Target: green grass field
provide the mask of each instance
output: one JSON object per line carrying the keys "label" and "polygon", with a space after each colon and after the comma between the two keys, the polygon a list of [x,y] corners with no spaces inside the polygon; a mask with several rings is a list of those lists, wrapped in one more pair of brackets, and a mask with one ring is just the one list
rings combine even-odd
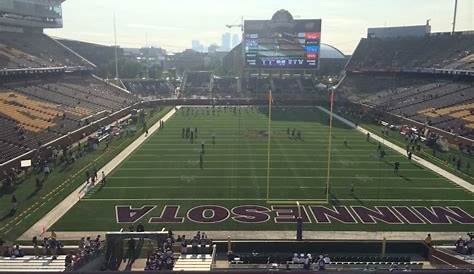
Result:
{"label": "green grass field", "polygon": [[[160,217],[165,204],[179,206],[178,217],[183,217],[183,222],[147,224],[148,229],[160,229],[165,226],[174,230],[291,230],[295,227],[293,223],[274,223],[273,218],[277,217],[267,199],[290,203],[304,201],[317,203],[325,200],[328,162],[328,116],[315,108],[274,108],[272,119],[269,194],[267,189],[267,109],[254,107],[224,108],[197,107],[183,108],[145,143],[108,176],[106,185],[95,187],[52,227],[57,231],[103,231],[116,230],[129,224],[117,223],[115,206],[120,205],[129,205],[136,209],[146,205],[156,206],[139,221],[145,223],[152,217]],[[367,137],[335,120],[332,132],[330,183],[330,203],[323,206],[363,206],[369,208],[376,206],[432,206],[457,207],[474,216],[474,194],[426,169],[409,161],[406,157],[386,148],[387,154],[383,160],[379,160],[376,141],[367,142]],[[401,231],[472,231],[472,223],[429,224],[426,220],[421,224],[391,224],[381,221],[371,224],[364,223],[356,218],[357,223],[344,223],[337,221],[325,224],[317,223],[307,208],[311,223],[304,225],[307,230]],[[213,223],[201,223],[190,221],[187,211],[199,205],[218,205],[230,209],[243,205],[255,205],[271,209],[269,221],[257,223],[235,221],[236,213],[231,211],[228,217]],[[198,128],[198,137],[192,145],[189,140],[182,137],[182,128]],[[301,131],[302,139],[288,138],[287,128]],[[202,142],[204,143],[203,166],[201,170],[199,161]],[[398,161],[401,165],[399,174],[394,173],[393,163]],[[212,220],[212,212],[204,211],[203,216]],[[216,142],[212,143],[213,134]]]}

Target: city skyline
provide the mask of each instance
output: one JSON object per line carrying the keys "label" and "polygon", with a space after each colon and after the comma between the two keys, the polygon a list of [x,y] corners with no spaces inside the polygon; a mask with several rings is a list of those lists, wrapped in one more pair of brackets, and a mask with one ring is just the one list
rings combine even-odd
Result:
{"label": "city skyline", "polygon": [[221,39],[220,44],[214,41],[206,45],[199,40],[191,40],[191,49],[197,52],[205,52],[214,51],[215,48],[219,51],[228,52],[231,50],[240,43],[241,39],[241,34],[235,34],[237,33],[232,34],[229,32],[224,32],[221,37]]}
{"label": "city skyline", "polygon": [[[396,2],[375,0],[345,1],[341,0],[323,0],[316,2],[309,0],[292,1],[286,0],[275,1],[263,0],[257,2],[249,0],[232,1],[224,0],[203,0],[198,2],[187,0],[179,0],[171,2],[148,0],[140,1],[140,8],[133,1],[119,0],[103,0],[99,1],[87,0],[68,0],[63,3],[64,29],[45,30],[48,35],[108,45],[114,44],[113,29],[113,15],[116,14],[118,44],[122,47],[131,47],[158,46],[175,52],[190,48],[190,41],[197,40],[206,45],[211,45],[221,40],[222,33],[229,32],[233,36],[240,33],[240,28],[227,29],[226,24],[240,24],[242,16],[246,19],[270,19],[274,12],[280,9],[288,9],[297,19],[310,18],[322,18],[322,42],[335,46],[347,54],[351,54],[361,38],[366,36],[367,27],[390,26],[420,25],[430,18],[433,32],[446,32],[451,30],[454,2],[449,0],[423,0],[415,1],[401,0]],[[457,30],[474,30],[474,22],[472,13],[474,0],[459,0],[457,23]]]}

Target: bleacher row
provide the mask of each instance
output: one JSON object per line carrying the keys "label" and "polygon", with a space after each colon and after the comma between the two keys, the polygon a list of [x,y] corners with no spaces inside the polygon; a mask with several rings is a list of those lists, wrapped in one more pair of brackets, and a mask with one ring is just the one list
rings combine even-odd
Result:
{"label": "bleacher row", "polygon": [[[257,96],[266,95],[271,88],[273,94],[278,94],[282,96],[288,96],[303,95],[315,91],[316,87],[314,80],[308,77],[296,76],[281,76],[276,77],[264,76],[252,76],[247,79],[241,79],[234,77],[228,77],[212,76],[210,72],[187,72],[184,78],[183,89],[185,97],[193,96],[208,96],[211,89],[214,97],[242,97],[242,95]],[[241,84],[239,89],[239,83]],[[239,90],[242,94],[239,94]]]}
{"label": "bleacher row", "polygon": [[197,96],[208,95],[210,91],[211,87],[211,81],[212,77],[211,72],[207,71],[196,71],[194,72],[189,72],[185,73],[183,80],[182,86],[182,90],[186,96],[192,96],[190,95]]}
{"label": "bleacher row", "polygon": [[360,42],[353,55],[350,62],[346,68],[347,71],[367,71],[382,70],[398,68],[427,68],[469,70],[474,70],[474,35],[460,34],[454,35],[444,34],[442,35],[428,35],[424,37],[411,37],[395,38],[391,39],[363,38]]}
{"label": "bleacher row", "polygon": [[315,91],[316,87],[314,82],[311,78],[295,76],[296,77],[251,77],[246,83],[246,87],[250,92],[257,93],[266,93],[271,88],[273,93],[278,94],[292,96],[296,94],[301,94]]}
{"label": "bleacher row", "polygon": [[175,88],[169,81],[161,80],[122,80],[123,83],[128,90],[135,94],[145,97],[153,96],[157,98],[170,98],[174,93]]}
{"label": "bleacher row", "polygon": [[[330,258],[331,262],[336,263],[386,263],[410,263],[412,258],[405,256],[399,257],[377,256],[331,256]],[[238,257],[233,259],[232,261],[238,261],[242,263],[251,264],[273,263],[284,264],[290,262],[294,259],[291,255],[242,255]],[[315,256],[312,257],[316,258]]]}
{"label": "bleacher row", "polygon": [[1,128],[0,139],[0,163],[4,162],[27,151],[60,137],[72,131],[102,118],[109,113],[126,107],[139,100],[131,95],[119,90],[89,76],[79,75],[69,75],[71,76],[47,77],[40,80],[13,82],[0,85],[0,124]]}
{"label": "bleacher row", "polygon": [[61,46],[48,36],[41,33],[32,32],[28,33],[0,32],[0,69],[42,68],[51,67],[62,67],[66,66],[70,67],[77,66],[85,66],[86,63],[68,50]]}
{"label": "bleacher row", "polygon": [[385,79],[378,79],[371,76],[355,76],[349,75],[346,79],[344,83],[339,87],[339,91],[346,97],[350,99],[373,107],[377,109],[408,118],[440,128],[450,132],[474,139],[474,83],[467,81],[439,80],[434,80],[428,81],[425,79],[415,82],[408,80],[397,81],[396,85],[392,87],[380,85],[381,90],[369,91],[365,90],[365,85],[373,84],[377,87],[379,81],[388,81]]}
{"label": "bleacher row", "polygon": [[50,256],[40,257],[31,256],[17,257],[0,257],[0,272],[4,272],[9,273],[30,271],[31,272],[63,272],[65,269],[65,255],[61,255],[54,259]]}
{"label": "bleacher row", "polygon": [[239,79],[235,77],[214,77],[212,87],[213,95],[218,97],[223,96],[230,96],[234,95],[234,96],[239,92],[238,87],[238,83]]}
{"label": "bleacher row", "polygon": [[[377,268],[381,269],[398,268],[420,269],[424,266],[423,262],[417,262],[411,261],[410,257],[388,257],[366,256],[331,256],[325,266],[327,268],[331,268],[335,269],[346,268],[354,269],[361,268]],[[270,265],[274,268],[296,270],[304,268],[304,262],[295,261],[291,256],[280,256],[276,255],[270,256],[258,256],[251,255],[247,256],[242,256],[234,258],[230,260],[230,266],[233,268],[245,269],[246,268],[258,268],[258,264],[266,268]],[[319,259],[310,260],[310,263],[315,263]]]}
{"label": "bleacher row", "polygon": [[173,271],[210,271],[212,266],[213,260],[212,254],[182,254],[178,256],[173,268]]}

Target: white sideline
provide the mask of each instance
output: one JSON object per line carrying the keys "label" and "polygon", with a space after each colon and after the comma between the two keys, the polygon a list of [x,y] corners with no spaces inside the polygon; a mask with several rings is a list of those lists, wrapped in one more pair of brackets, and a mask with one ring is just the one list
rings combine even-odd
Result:
{"label": "white sideline", "polygon": [[[29,239],[40,234],[42,229],[46,231],[72,208],[79,200],[81,194],[81,190],[88,184],[85,182],[80,186],[44,216],[19,237],[19,239]],[[110,173],[136,149],[142,144],[160,128],[160,121],[159,121],[149,128],[147,137],[145,133],[141,135],[134,141],[97,172],[100,179],[103,170],[106,176]],[[171,118],[176,112],[176,110],[180,108],[180,105],[175,108],[173,108],[161,119],[165,122]]]}
{"label": "white sideline", "polygon": [[[464,188],[470,192],[474,192],[474,185],[455,175],[443,169],[420,157],[416,155],[413,155],[411,160],[433,171],[439,175],[443,177]],[[371,138],[377,141],[382,143],[386,146],[399,153],[406,156],[406,150],[390,142],[367,130],[340,116],[334,113],[333,112],[333,117],[337,119],[347,125],[354,128],[359,131],[365,135],[370,132]],[[330,111],[319,105],[319,109],[327,114],[330,114]]]}

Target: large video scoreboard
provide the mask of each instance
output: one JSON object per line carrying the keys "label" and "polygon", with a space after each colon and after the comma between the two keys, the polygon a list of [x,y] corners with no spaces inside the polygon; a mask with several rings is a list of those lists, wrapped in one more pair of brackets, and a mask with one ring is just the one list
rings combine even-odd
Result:
{"label": "large video scoreboard", "polygon": [[281,23],[277,23],[270,20],[246,20],[244,26],[244,30],[245,60],[247,68],[265,68],[269,69],[274,68],[287,69],[317,69],[320,55],[321,20],[293,20],[289,22]]}

